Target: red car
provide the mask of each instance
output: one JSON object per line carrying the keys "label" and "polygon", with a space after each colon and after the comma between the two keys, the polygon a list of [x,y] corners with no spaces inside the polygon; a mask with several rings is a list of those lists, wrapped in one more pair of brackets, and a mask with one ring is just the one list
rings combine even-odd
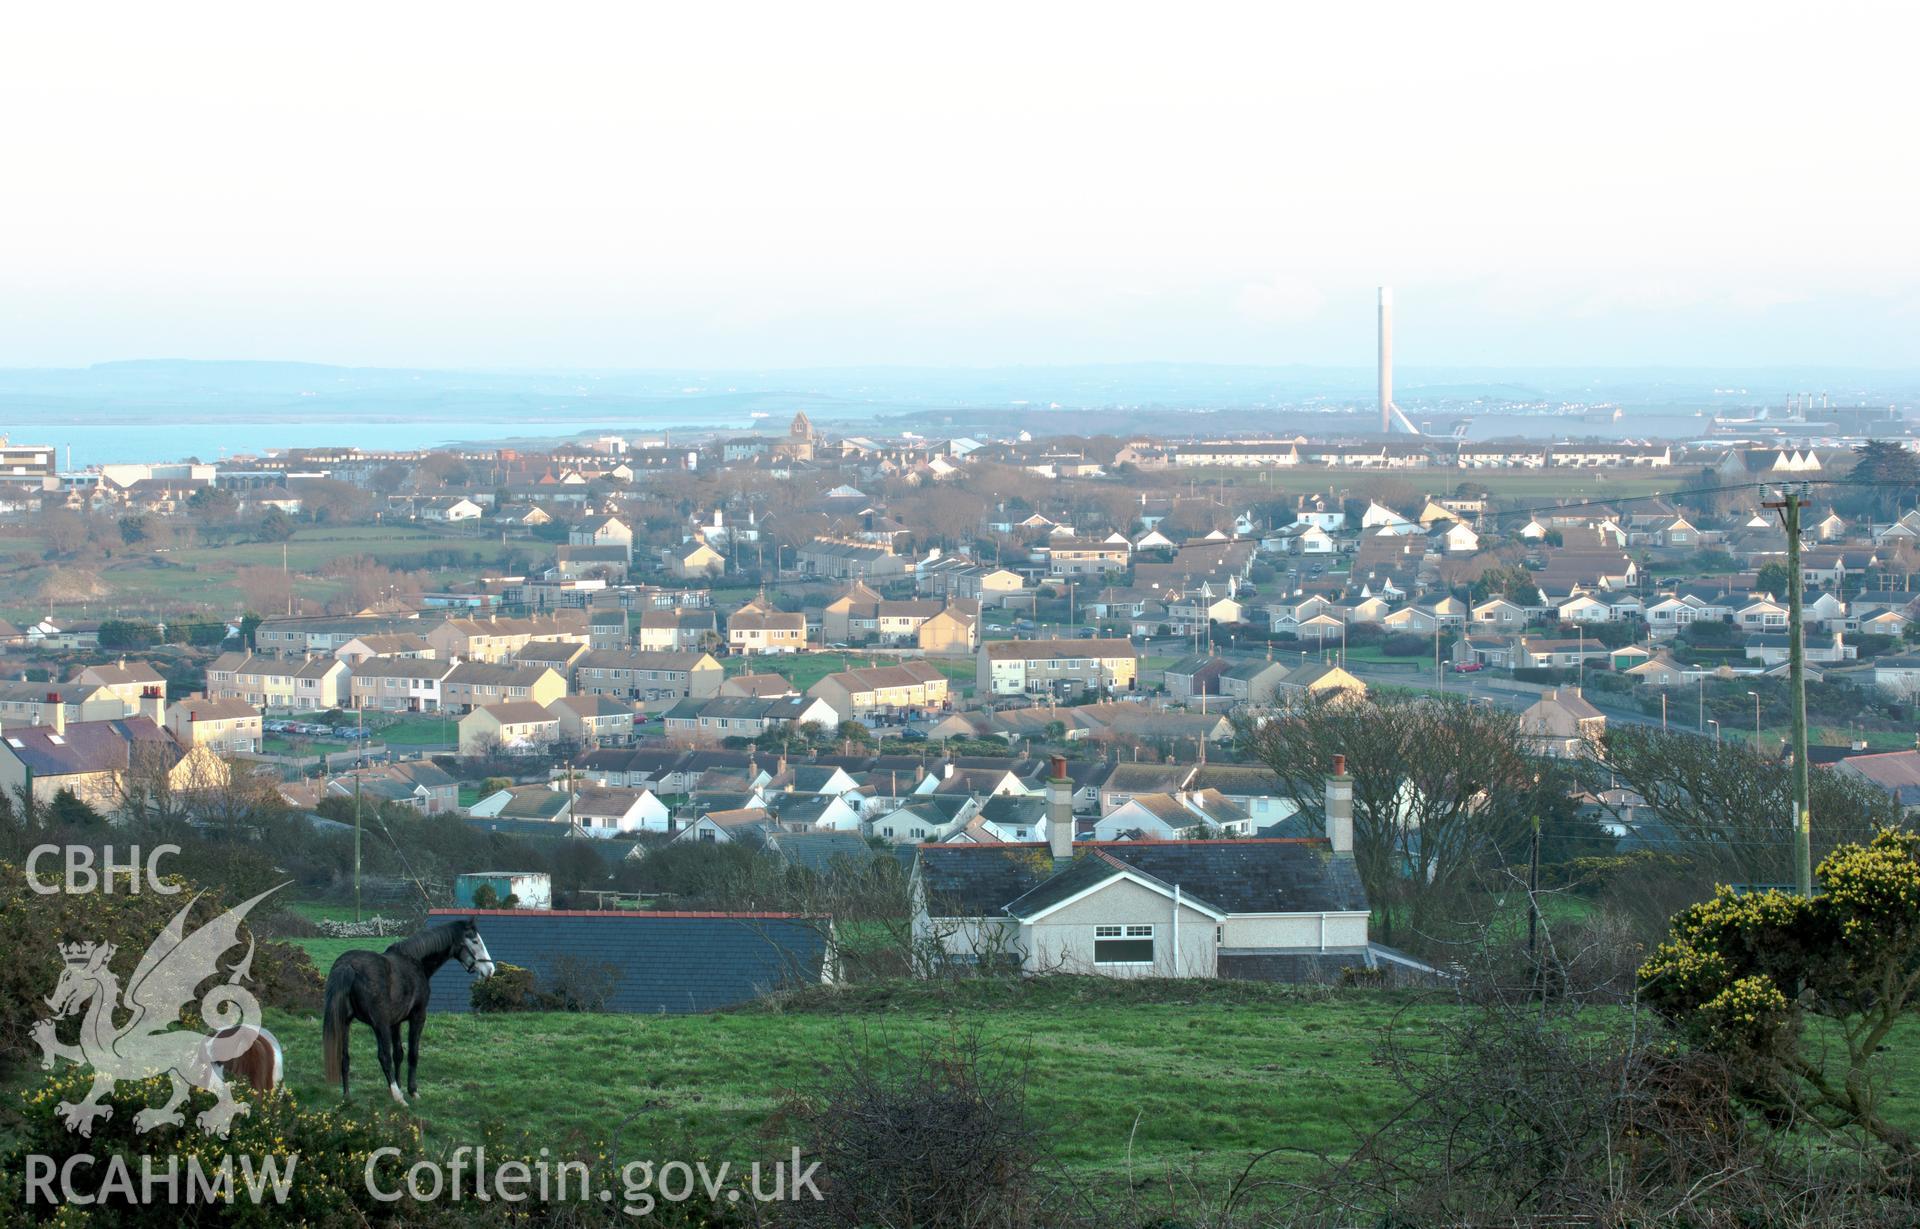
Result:
{"label": "red car", "polygon": [[1478,672],[1484,668],[1483,663],[1476,661],[1470,661],[1452,665],[1452,670],[1457,673],[1467,673]]}

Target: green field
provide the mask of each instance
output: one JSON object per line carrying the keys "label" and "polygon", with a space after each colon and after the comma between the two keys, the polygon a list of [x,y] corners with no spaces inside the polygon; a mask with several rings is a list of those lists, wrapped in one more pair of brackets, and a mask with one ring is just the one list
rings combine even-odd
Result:
{"label": "green field", "polygon": [[[1321,1156],[1340,1158],[1392,1116],[1408,1096],[1377,1057],[1391,1030],[1398,1046],[1419,1050],[1456,1005],[1446,994],[1302,988],[1235,982],[1114,982],[1096,978],[1051,978],[1035,981],[862,987],[706,1015],[652,1016],[580,1014],[435,1015],[425,1031],[416,1114],[429,1149],[473,1142],[490,1131],[555,1148],[604,1143],[615,1125],[630,1120],[622,1148],[683,1147],[716,1159],[750,1160],[786,1145],[777,1111],[785,1096],[814,1090],[823,1072],[887,1051],[912,1053],[922,1041],[949,1048],[977,1030],[987,1052],[1019,1066],[1032,1113],[1069,1176],[1112,1192],[1115,1181],[1227,1183],[1258,1153],[1281,1148],[1258,1171],[1267,1179],[1305,1178]],[[318,1019],[269,1012],[269,1024],[285,1046],[290,1086],[305,1104],[332,1104],[335,1093],[321,1084]],[[382,1106],[372,1035],[353,1031],[357,1104]],[[1920,1125],[1920,1099],[1898,1097],[1899,1068],[1892,1069],[1896,1091],[1885,1104],[1898,1126]],[[1908,1022],[1889,1039],[1896,1060],[1920,1046],[1920,1027]]]}
{"label": "green field", "polygon": [[305,950],[324,978],[336,958],[346,951],[360,949],[379,951],[396,940],[389,938],[363,939],[312,938],[289,941]]}
{"label": "green field", "polygon": [[[815,1006],[777,1011],[759,1007],[695,1017],[544,1014],[434,1016],[422,1044],[420,1118],[429,1146],[473,1141],[492,1125],[542,1144],[593,1140],[637,1112],[630,1141],[683,1139],[714,1157],[750,1159],[769,1147],[762,1129],[783,1097],[853,1050],[949,1039],[977,1025],[993,1051],[1025,1066],[1033,1114],[1052,1127],[1053,1143],[1069,1171],[1086,1178],[1121,1175],[1130,1166],[1141,1179],[1194,1165],[1210,1179],[1225,1178],[1266,1147],[1342,1150],[1390,1114],[1399,1092],[1369,1056],[1390,1023],[1420,1029],[1421,1008],[1397,994],[1354,990],[1331,996],[1242,983],[1167,983],[1127,991],[1054,978],[1051,985],[1011,985],[968,1002],[884,989],[825,996]],[[306,1103],[327,1104],[332,1094],[321,1086],[318,1019],[269,1014],[269,1023],[285,1047],[291,1087]],[[370,1033],[355,1029],[353,1063],[365,1100],[379,1104],[378,1066]]]}
{"label": "green field", "polygon": [[458,743],[458,722],[451,718],[407,717],[379,727],[369,739],[394,747],[407,747],[429,745],[452,745]]}
{"label": "green field", "polygon": [[[345,561],[363,557],[378,563],[406,562],[408,558],[437,548],[479,553],[482,563],[422,574],[435,586],[474,579],[481,567],[494,565],[511,551],[541,553],[541,543],[509,542],[456,529],[400,525],[301,528],[284,546],[284,562],[298,596],[323,601],[336,596],[345,586],[345,578],[318,574]],[[224,544],[175,546],[163,552],[141,553],[142,547],[119,551],[98,570],[99,581],[110,590],[112,604],[150,609],[208,608],[230,612],[242,602],[234,582],[238,570],[251,567],[279,570],[283,565],[283,543],[250,541]],[[0,539],[0,554],[15,554],[40,545],[26,538]],[[20,577],[28,584],[34,581],[38,564]],[[43,615],[46,611],[18,607],[16,612]]]}
{"label": "green field", "polygon": [[[729,676],[745,673],[774,673],[784,677],[803,693],[827,675],[844,670],[897,663],[900,659],[894,655],[866,653],[857,648],[800,654],[775,654],[726,657],[723,664]],[[963,695],[968,694],[977,677],[977,668],[973,658],[951,658],[930,657],[920,658],[945,674]]]}

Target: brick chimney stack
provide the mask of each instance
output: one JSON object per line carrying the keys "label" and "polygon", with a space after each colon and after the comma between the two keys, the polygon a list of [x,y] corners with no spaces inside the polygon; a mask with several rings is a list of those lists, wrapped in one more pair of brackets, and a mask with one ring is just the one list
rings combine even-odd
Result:
{"label": "brick chimney stack", "polygon": [[1052,758],[1052,776],[1048,783],[1048,802],[1046,828],[1049,851],[1056,864],[1063,864],[1072,859],[1075,828],[1072,799],[1072,784],[1067,774],[1065,756],[1055,754]]}
{"label": "brick chimney stack", "polygon": [[1332,773],[1326,780],[1324,809],[1327,838],[1334,853],[1352,854],[1353,850],[1353,788],[1351,776],[1347,774],[1345,755],[1334,755]]}

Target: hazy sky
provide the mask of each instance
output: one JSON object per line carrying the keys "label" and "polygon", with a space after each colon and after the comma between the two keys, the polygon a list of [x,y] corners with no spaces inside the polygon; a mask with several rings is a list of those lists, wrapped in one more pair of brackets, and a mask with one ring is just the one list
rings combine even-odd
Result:
{"label": "hazy sky", "polygon": [[0,28],[0,365],[66,365],[133,357],[280,358],[363,364],[608,367],[1042,363],[1148,359],[1363,364],[1372,358],[1372,287],[1397,286],[1403,363],[1920,365],[1920,183],[1912,54],[1920,24],[1912,4],[1091,4],[260,4],[9,5]]}

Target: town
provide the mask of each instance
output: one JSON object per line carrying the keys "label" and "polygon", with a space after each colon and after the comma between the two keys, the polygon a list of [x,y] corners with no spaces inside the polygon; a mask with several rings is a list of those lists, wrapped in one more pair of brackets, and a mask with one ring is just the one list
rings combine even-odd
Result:
{"label": "town", "polygon": [[373,21],[273,6],[17,6],[0,49],[8,130],[0,327],[0,1225],[361,1229],[1417,1229],[1464,1226],[1890,1229],[1920,1221],[1920,642],[1919,170],[1897,152],[1911,98],[1911,7],[1170,6],[612,5],[382,7]]}

